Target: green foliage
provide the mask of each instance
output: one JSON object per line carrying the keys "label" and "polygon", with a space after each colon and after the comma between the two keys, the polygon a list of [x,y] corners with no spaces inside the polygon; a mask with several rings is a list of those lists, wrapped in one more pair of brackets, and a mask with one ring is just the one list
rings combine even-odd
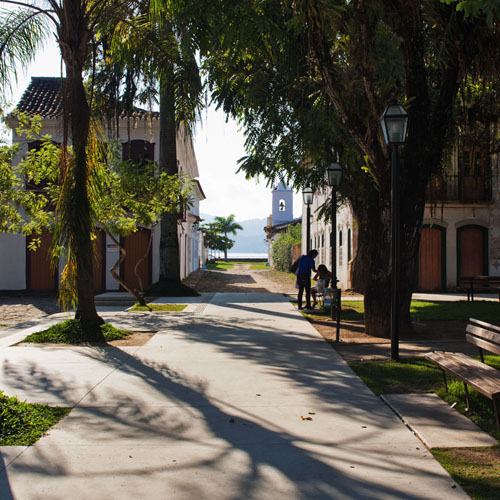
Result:
{"label": "green foliage", "polygon": [[38,404],[31,404],[19,401],[16,397],[8,397],[0,390],[0,446],[29,446],[35,443],[49,429],[70,412],[71,408],[50,407],[50,406]]}
{"label": "green foliage", "polygon": [[81,320],[72,319],[54,325],[45,330],[31,334],[24,339],[23,342],[34,343],[54,343],[77,344],[85,342],[100,341],[103,335],[106,341],[116,340],[124,338],[133,332],[118,329],[107,323],[97,326],[93,323],[86,322]]}
{"label": "green foliage", "polygon": [[[39,132],[41,126],[39,117],[29,117],[25,114],[17,114],[18,124],[16,131],[18,135],[32,141],[36,140],[40,141],[40,148],[36,150],[30,150],[16,163],[16,159],[20,152],[19,144],[0,146],[0,232],[21,233],[25,235],[39,234],[44,230],[53,228],[55,222],[54,209],[59,194],[58,179],[60,156],[60,148],[53,144],[49,136],[41,136]],[[35,250],[38,242],[36,238],[31,241],[31,248]]]}
{"label": "green foliage", "polygon": [[204,234],[205,243],[209,249],[220,251],[224,252],[227,259],[227,251],[233,247],[235,242],[226,235],[229,234],[236,234],[237,231],[242,229],[241,225],[234,221],[234,215],[231,215],[226,218],[222,217],[215,217],[215,222],[202,225],[200,229]]}
{"label": "green foliage", "polygon": [[301,242],[301,225],[297,224],[292,226],[292,225],[287,228],[287,232],[281,233],[277,239],[273,244],[272,249],[272,258],[273,266],[275,270],[284,272],[289,270],[292,264],[292,252],[293,246]]}

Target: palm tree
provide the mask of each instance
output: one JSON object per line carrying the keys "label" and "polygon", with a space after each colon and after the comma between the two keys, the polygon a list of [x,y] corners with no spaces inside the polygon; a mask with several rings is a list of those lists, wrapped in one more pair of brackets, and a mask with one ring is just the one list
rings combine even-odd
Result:
{"label": "palm tree", "polygon": [[17,10],[5,11],[0,15],[0,89],[4,88],[17,78],[15,68],[33,61],[39,48],[48,37],[54,35],[59,45],[67,76],[63,81],[64,125],[64,146],[71,140],[73,150],[72,154],[64,147],[63,161],[62,196],[58,202],[59,228],[55,235],[58,243],[65,246],[72,261],[71,269],[75,269],[77,307],[75,318],[99,326],[104,320],[96,313],[93,291],[93,246],[91,238],[94,222],[90,199],[92,187],[89,191],[90,165],[88,154],[91,113],[84,86],[84,68],[97,21],[101,19],[111,20],[116,9],[123,4],[114,0],[50,0],[28,3],[20,1],[1,0],[2,3],[17,5]]}
{"label": "palm tree", "polygon": [[[215,221],[219,228],[226,238],[228,237],[228,234],[236,235],[238,230],[243,230],[243,227],[239,223],[235,222],[235,215],[231,214],[226,218],[219,216],[215,217]],[[224,257],[227,262],[227,247],[224,250]]]}
{"label": "palm tree", "polygon": [[[131,97],[136,95],[140,87],[145,89],[147,97],[159,98],[160,108],[159,165],[160,171],[170,175],[180,174],[177,159],[177,133],[181,126],[186,131],[185,138],[190,137],[190,128],[195,121],[199,110],[202,105],[200,97],[203,88],[195,56],[196,47],[186,27],[176,24],[170,3],[163,0],[155,0],[138,9],[134,18],[122,23],[109,35],[112,40],[113,52],[111,60],[120,66],[119,74],[134,75],[122,87],[123,94],[128,96],[127,102],[132,102]],[[162,216],[160,243],[160,281],[175,285],[180,284],[180,258],[178,236],[178,213],[166,212]],[[115,81],[117,89],[121,86],[121,81]],[[114,77],[116,71],[110,71],[109,76]]]}

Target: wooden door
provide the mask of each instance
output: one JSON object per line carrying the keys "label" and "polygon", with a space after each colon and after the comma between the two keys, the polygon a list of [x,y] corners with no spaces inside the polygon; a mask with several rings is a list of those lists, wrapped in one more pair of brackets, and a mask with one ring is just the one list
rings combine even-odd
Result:
{"label": "wooden door", "polygon": [[106,241],[105,232],[101,230],[96,232],[96,238],[95,242],[96,254],[94,257],[93,274],[93,283],[95,291],[100,291],[105,290],[106,254]]}
{"label": "wooden door", "polygon": [[443,236],[443,229],[435,227],[423,227],[421,235],[419,251],[418,270],[418,289],[422,291],[434,291],[443,289],[443,251],[444,247]]}
{"label": "wooden door", "polygon": [[479,276],[487,274],[486,249],[486,229],[479,226],[467,226],[459,229],[458,234],[459,266],[459,276]]}
{"label": "wooden door", "polygon": [[[52,235],[47,232],[43,232],[40,237],[41,242],[39,247],[34,251],[27,249],[26,283],[29,290],[57,290],[57,270],[52,269],[50,262],[50,248],[52,241]],[[27,238],[28,245],[32,238]],[[34,236],[33,239],[37,238],[39,236]]]}
{"label": "wooden door", "polygon": [[151,284],[152,264],[152,258],[151,247],[147,253],[150,235],[150,231],[146,229],[142,229],[126,237],[122,238],[122,244],[126,252],[126,257],[120,268],[120,273],[127,285],[133,289],[135,288],[140,289],[139,281],[136,276],[134,270],[136,263],[147,254],[146,257],[140,264],[137,271],[142,281],[142,285],[144,289]]}

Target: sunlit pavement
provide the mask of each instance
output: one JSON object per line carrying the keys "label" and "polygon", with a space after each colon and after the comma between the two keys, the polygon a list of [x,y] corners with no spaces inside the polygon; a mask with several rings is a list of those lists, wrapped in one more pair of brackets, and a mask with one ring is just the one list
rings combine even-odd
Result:
{"label": "sunlit pavement", "polygon": [[380,399],[373,395],[344,362],[282,294],[219,294],[206,295],[189,313],[141,313],[109,312],[101,314],[117,326],[158,331],[146,345],[139,347],[7,347],[8,341],[19,341],[22,331],[0,337],[0,388],[7,394],[35,402],[74,406],[73,411],[33,447],[1,447],[0,499],[4,500],[75,499],[285,500],[354,499],[457,499],[468,498],[421,443]]}

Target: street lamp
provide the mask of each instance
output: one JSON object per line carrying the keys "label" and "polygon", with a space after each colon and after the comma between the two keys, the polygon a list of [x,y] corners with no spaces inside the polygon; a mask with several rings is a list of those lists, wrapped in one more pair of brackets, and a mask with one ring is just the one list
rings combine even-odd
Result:
{"label": "street lamp", "polygon": [[405,143],[408,120],[408,115],[405,109],[400,105],[396,99],[391,99],[380,119],[381,126],[386,144],[392,146],[391,195],[391,257],[392,261],[391,278],[392,283],[391,292],[391,359],[395,360],[399,359],[399,338],[400,316],[400,305],[399,301],[400,287],[400,207],[399,184],[398,157],[398,145]]}
{"label": "street lamp", "polygon": [[309,186],[303,188],[303,201],[307,208],[307,212],[306,215],[307,219],[306,224],[306,255],[310,250],[310,207],[314,200],[314,193],[313,189]]}
{"label": "street lamp", "polygon": [[333,292],[331,302],[331,316],[332,320],[335,319],[334,314],[334,310],[336,313],[336,342],[340,342],[340,324],[341,302],[341,290],[337,288],[337,274],[336,251],[336,228],[337,224],[336,219],[336,189],[340,182],[342,174],[342,166],[337,162],[333,162],[327,166],[328,184],[332,188],[331,211],[331,220],[332,224],[331,239],[332,265],[332,280],[331,285]]}

